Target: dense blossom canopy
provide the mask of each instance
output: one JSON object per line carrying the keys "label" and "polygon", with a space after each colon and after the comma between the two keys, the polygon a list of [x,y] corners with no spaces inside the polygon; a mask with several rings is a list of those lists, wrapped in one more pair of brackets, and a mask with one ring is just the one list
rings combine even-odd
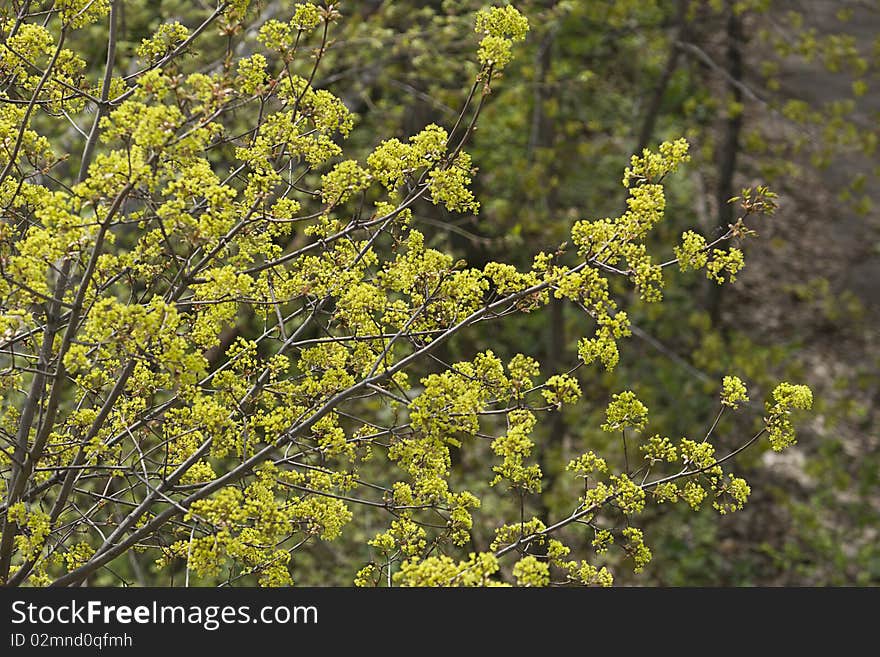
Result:
{"label": "dense blossom canopy", "polygon": [[[168,21],[137,48],[138,71],[127,75],[113,67],[112,42],[103,79],[83,77],[83,58],[65,47],[67,37],[103,20],[118,29],[117,3],[69,0],[56,3],[46,22],[5,19],[0,56],[2,80],[0,175],[0,297],[1,491],[4,496],[0,580],[18,584],[77,584],[130,552],[148,555],[154,567],[215,583],[251,578],[263,586],[296,582],[298,554],[343,539],[362,565],[349,576],[358,585],[612,584],[601,555],[622,549],[638,573],[653,557],[638,519],[648,504],[710,504],[721,514],[742,508],[750,486],[728,470],[734,455],[766,434],[775,450],[795,443],[791,410],[811,407],[809,388],[782,382],[772,393],[758,434],[716,448],[713,432],[722,413],[749,412],[746,384],[731,374],[718,383],[720,411],[705,436],[665,437],[633,390],[621,390],[609,400],[602,430],[624,441],[624,463],[586,449],[561,472],[581,486],[566,517],[527,517],[522,500],[544,492],[534,428],[543,418],[577,402],[593,376],[616,367],[632,325],[619,300],[625,283],[646,303],[662,302],[666,269],[699,270],[718,284],[733,282],[744,263],[742,250],[728,244],[756,214],[773,214],[773,193],[761,187],[726,233],[710,238],[690,229],[663,254],[651,254],[647,237],[665,219],[665,181],[689,160],[689,142],[679,138],[633,156],[623,175],[626,206],[619,216],[574,221],[568,246],[530,254],[531,268],[496,261],[475,267],[439,249],[411,221],[422,200],[455,213],[479,213],[482,204],[471,186],[479,164],[466,149],[493,88],[530,26],[512,6],[486,8],[475,16],[477,75],[457,121],[382,140],[363,159],[346,156],[345,143],[358,119],[331,90],[316,87],[316,73],[340,14],[334,5],[297,4],[258,27],[256,52],[229,51],[222,61],[191,67],[203,29]],[[459,362],[446,362],[442,350],[454,337],[561,300],[584,314],[583,333],[565,371],[544,371],[525,344],[511,359],[482,348]],[[485,439],[494,457],[478,486],[465,485],[456,476],[457,460]],[[93,118],[79,151],[44,128],[66,114]],[[221,3],[208,21],[234,35],[249,9],[246,0]],[[574,559],[560,529],[576,526],[597,560]],[[489,546],[474,543],[473,527],[504,516]],[[367,534],[358,514],[380,513],[384,528]],[[229,330],[246,315],[260,330],[229,338]]]}

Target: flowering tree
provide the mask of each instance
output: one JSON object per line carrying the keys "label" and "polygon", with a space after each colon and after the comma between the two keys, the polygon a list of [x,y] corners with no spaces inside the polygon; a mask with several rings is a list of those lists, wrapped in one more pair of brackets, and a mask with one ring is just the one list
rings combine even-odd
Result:
{"label": "flowering tree", "polygon": [[[532,254],[528,270],[498,261],[476,268],[437,249],[410,223],[420,204],[431,203],[454,213],[478,213],[480,202],[469,188],[476,170],[466,148],[493,88],[530,26],[512,6],[485,9],[476,15],[478,73],[455,121],[379,142],[366,159],[346,159],[342,144],[357,120],[341,100],[315,83],[340,14],[335,3],[294,5],[286,15],[254,23],[245,0],[223,2],[193,29],[170,21],[138,46],[136,71],[117,71],[120,4],[109,0],[60,0],[40,11],[23,2],[2,22],[0,119],[4,147],[0,153],[0,300],[2,529],[0,579],[8,584],[77,585],[107,573],[169,583],[182,568],[184,582],[292,584],[298,558],[334,540],[354,565],[347,578],[359,585],[611,584],[601,554],[619,548],[640,571],[652,558],[637,520],[646,504],[711,504],[720,514],[740,509],[750,494],[749,484],[728,470],[735,456],[765,436],[777,451],[795,442],[791,410],[809,408],[813,397],[807,387],[780,382],[754,435],[717,437],[720,419],[750,400],[744,383],[733,375],[719,381],[719,410],[701,435],[674,441],[649,424],[648,410],[631,390],[612,395],[602,429],[622,445],[620,463],[586,448],[559,475],[581,482],[563,518],[526,513],[542,492],[542,473],[531,431],[541,419],[575,402],[598,368],[613,369],[631,325],[616,299],[628,284],[645,303],[662,302],[665,269],[699,270],[718,284],[733,282],[744,256],[730,241],[748,237],[750,219],[774,212],[774,194],[762,187],[742,192],[736,218],[713,240],[690,230],[658,260],[648,253],[646,239],[665,214],[664,180],[689,159],[687,141],[671,141],[633,157],[623,176],[627,208],[617,217],[574,222],[568,246]],[[488,348],[449,363],[444,350],[462,334],[492,335],[487,328],[546,307],[555,299],[583,312],[585,332],[565,369],[543,373],[525,343],[514,357],[503,360]],[[105,71],[92,80],[78,52],[65,47],[102,26],[107,36]],[[470,453],[485,459],[479,486],[461,486],[456,469]],[[219,57],[200,57],[197,48],[218,27],[226,49]],[[495,539],[479,545],[472,531],[489,523]],[[599,557],[572,559],[586,545]],[[228,329],[236,323],[248,325],[234,338]],[[245,53],[255,34],[260,52]]]}

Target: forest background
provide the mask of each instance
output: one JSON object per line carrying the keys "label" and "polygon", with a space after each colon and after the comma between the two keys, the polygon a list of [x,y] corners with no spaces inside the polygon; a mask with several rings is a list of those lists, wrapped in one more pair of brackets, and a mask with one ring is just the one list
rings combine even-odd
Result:
{"label": "forest background", "polygon": [[[753,496],[739,512],[720,516],[709,504],[695,514],[686,504],[648,506],[640,520],[654,559],[641,573],[615,568],[616,583],[647,585],[868,585],[880,582],[880,331],[880,191],[877,147],[880,103],[880,3],[866,1],[778,0],[520,0],[516,4],[531,26],[512,61],[495,81],[467,147],[476,169],[472,187],[480,212],[455,212],[425,201],[412,205],[412,222],[430,246],[479,268],[496,259],[528,269],[535,252],[570,248],[570,229],[578,219],[619,215],[627,197],[619,180],[632,155],[683,136],[691,145],[691,160],[666,181],[666,218],[650,239],[671,245],[693,226],[712,240],[734,223],[742,190],[766,185],[778,194],[776,212],[750,223],[758,237],[741,242],[746,262],[735,283],[720,287],[706,277],[671,271],[663,304],[648,304],[626,286],[613,287],[632,322],[632,331],[615,370],[580,373],[583,396],[537,425],[532,436],[545,478],[541,512],[551,515],[567,506],[568,484],[555,478],[586,444],[613,451],[618,447],[601,429],[611,394],[632,388],[668,436],[698,435],[714,412],[721,377],[734,373],[748,383],[752,400],[762,400],[780,379],[810,385],[814,409],[800,423],[797,447],[777,453],[765,443],[737,457],[737,472],[748,480]],[[357,118],[346,144],[346,156],[364,161],[382,139],[415,135],[428,124],[452,125],[478,71],[473,23],[477,0],[342,2],[313,88],[331,90]],[[464,334],[444,345],[437,358],[454,363],[490,347],[505,363],[527,344],[545,372],[564,371],[584,332],[585,317],[570,304],[552,299],[546,309],[497,326],[491,334]],[[165,22],[199,26],[215,9],[203,2],[124,0],[118,3],[116,65],[123,73],[138,70],[137,48]],[[241,24],[225,33],[213,24],[199,40],[201,62],[222,61],[234,41],[236,59],[257,52],[256,27],[272,19],[289,20],[294,3],[268,0],[252,4]],[[349,584],[365,559],[346,547],[346,536],[295,555],[297,584]],[[72,38],[91,78],[101,78],[106,56],[107,22],[97,21]],[[134,557],[111,573],[99,572],[89,583],[168,584],[168,572]],[[262,333],[263,317],[243,312],[221,334],[221,350]],[[453,457],[456,480],[466,484],[484,477],[482,457]],[[42,133],[62,142],[75,129],[63,117],[40,123]],[[378,527],[355,519],[354,542],[370,537]]]}

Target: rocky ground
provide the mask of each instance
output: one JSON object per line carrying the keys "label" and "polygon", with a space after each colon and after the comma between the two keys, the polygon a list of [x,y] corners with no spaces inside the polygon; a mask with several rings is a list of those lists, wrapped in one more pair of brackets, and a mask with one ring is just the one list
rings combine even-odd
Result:
{"label": "rocky ground", "polygon": [[[749,243],[746,270],[734,289],[736,316],[725,316],[726,323],[745,328],[763,343],[797,340],[800,345],[792,358],[816,394],[817,408],[798,450],[764,455],[762,478],[788,489],[817,510],[818,530],[828,537],[825,551],[843,553],[843,566],[818,563],[802,570],[794,568],[778,576],[778,583],[823,583],[822,576],[844,583],[864,583],[865,577],[880,583],[880,565],[874,545],[880,521],[880,490],[877,486],[876,466],[880,460],[880,287],[880,181],[873,175],[879,161],[851,153],[836,157],[829,168],[809,171],[793,183],[780,185],[780,212],[758,229],[762,239]],[[850,76],[817,72],[817,65],[793,59],[785,61],[780,78],[783,95],[820,105],[830,98],[852,97]],[[789,510],[758,531],[777,533],[771,542],[791,547],[792,540],[819,562],[824,552],[799,536],[797,512]],[[858,47],[869,54],[880,31],[880,11],[862,7],[844,29],[857,37]],[[815,0],[795,3],[807,18],[807,25],[821,33],[841,27],[834,17],[838,2]],[[880,78],[860,100],[855,120],[862,130],[877,130],[880,113]],[[870,198],[874,208],[862,213],[839,197],[856,176],[868,172],[868,181],[862,192]],[[793,129],[776,118],[768,118],[782,134]],[[744,175],[740,182],[743,187],[761,182]]]}

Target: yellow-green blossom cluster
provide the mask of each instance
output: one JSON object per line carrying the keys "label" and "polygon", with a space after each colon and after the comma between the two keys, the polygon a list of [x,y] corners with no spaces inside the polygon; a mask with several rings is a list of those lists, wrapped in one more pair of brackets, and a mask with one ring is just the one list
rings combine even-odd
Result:
{"label": "yellow-green blossom cluster", "polygon": [[725,376],[722,382],[721,399],[721,403],[725,406],[735,409],[741,404],[749,401],[746,387],[742,380],[735,376]]}
{"label": "yellow-green blossom cluster", "polygon": [[457,562],[445,555],[428,557],[424,559],[412,558],[403,562],[399,571],[393,575],[394,582],[401,586],[408,587],[469,587],[498,585],[491,577],[499,570],[499,562],[491,553],[471,553],[468,559]]}
{"label": "yellow-green blossom cluster", "polygon": [[796,443],[794,428],[790,417],[793,409],[809,410],[812,406],[813,400],[812,391],[805,385],[796,385],[784,382],[776,387],[772,394],[772,400],[768,400],[765,405],[767,414],[766,421],[770,444],[774,451],[779,451]]}
{"label": "yellow-green blossom cluster", "polygon": [[627,210],[618,218],[576,222],[572,229],[572,238],[580,255],[590,261],[598,261],[605,265],[618,266],[623,260],[627,265],[626,274],[640,292],[640,297],[647,302],[661,301],[664,282],[660,266],[654,263],[643,242],[647,235],[663,218],[666,205],[662,182],[664,177],[689,159],[687,142],[681,139],[674,142],[663,142],[656,153],[646,149],[641,156],[634,155],[630,165],[625,172],[623,183],[628,189]]}
{"label": "yellow-green blossom cluster", "polygon": [[97,22],[101,19],[106,16],[110,9],[110,0],[55,0],[54,9],[59,12],[62,21],[73,29],[77,29]]}
{"label": "yellow-green blossom cluster", "polygon": [[646,565],[650,562],[653,556],[651,551],[645,544],[642,530],[634,527],[626,527],[622,532],[625,539],[624,548],[633,560],[634,564],[634,572],[638,573],[642,571]]}
{"label": "yellow-green blossom cluster", "polygon": [[643,430],[647,423],[648,409],[636,397],[633,391],[625,391],[614,395],[606,410],[606,421],[601,427],[604,431],[615,432],[628,427],[637,430]]}
{"label": "yellow-green blossom cluster", "polygon": [[512,46],[514,42],[524,40],[529,29],[529,21],[512,6],[508,5],[503,7],[494,7],[479,11],[476,16],[476,32],[484,35],[479,45],[478,58],[483,66],[493,68],[496,72],[502,69],[512,60]]}
{"label": "yellow-green blossom cluster", "polygon": [[735,282],[737,275],[744,265],[744,256],[740,249],[732,247],[727,250],[713,248],[711,254],[704,237],[690,230],[682,233],[682,243],[673,249],[681,271],[697,270],[705,267],[707,278],[719,284]]}
{"label": "yellow-green blossom cluster", "polygon": [[188,28],[177,21],[163,23],[151,37],[142,41],[136,51],[139,58],[146,64],[152,64],[160,60],[185,41],[190,35]]}
{"label": "yellow-green blossom cluster", "polygon": [[507,482],[511,487],[533,493],[539,493],[541,489],[541,468],[536,464],[526,465],[525,461],[531,454],[534,443],[529,436],[536,422],[534,414],[525,410],[518,409],[508,413],[508,430],[506,434],[494,440],[492,444],[493,452],[504,460],[499,464],[492,467],[497,476],[492,480],[491,485],[495,485],[503,481]]}

